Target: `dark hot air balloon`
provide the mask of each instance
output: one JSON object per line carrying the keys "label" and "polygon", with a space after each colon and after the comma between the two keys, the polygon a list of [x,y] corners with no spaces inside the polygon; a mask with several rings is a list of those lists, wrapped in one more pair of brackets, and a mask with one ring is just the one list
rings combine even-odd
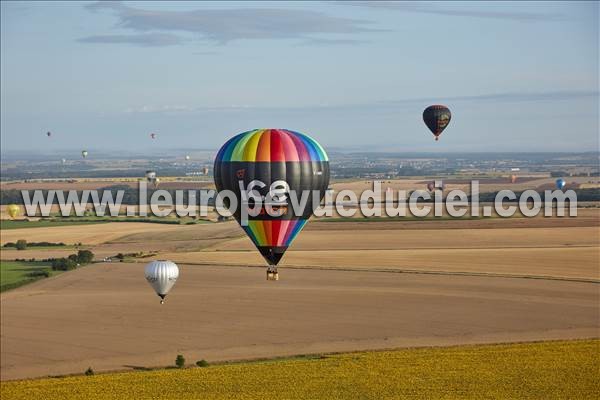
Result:
{"label": "dark hot air balloon", "polygon": [[51,137],[51,132],[49,131],[46,133],[47,137]]}
{"label": "dark hot air balloon", "polygon": [[[218,191],[229,190],[234,193],[238,203],[233,215],[268,263],[267,279],[277,280],[277,265],[291,243],[305,225],[325,194],[329,181],[329,163],[327,155],[321,146],[313,139],[301,133],[282,129],[257,129],[239,134],[225,143],[216,156],[214,167],[214,181]],[[254,188],[261,196],[263,203],[262,207],[256,216],[249,215],[246,227],[242,220],[242,212],[254,208],[251,198],[246,204],[242,204],[241,184],[246,191],[251,181]],[[305,206],[296,214],[292,206],[289,193],[295,191],[299,204],[303,191],[318,191],[318,201],[313,202],[313,192],[309,193]],[[263,200],[267,199],[267,193],[280,193],[276,203],[271,203],[272,210],[269,214]],[[225,199],[224,204],[229,208],[229,204]]]}
{"label": "dark hot air balloon", "polygon": [[566,181],[564,179],[560,178],[556,180],[556,188],[560,190],[564,189],[564,188],[566,185]]}
{"label": "dark hot air balloon", "polygon": [[424,110],[423,115],[423,119],[425,123],[435,137],[436,142],[439,138],[439,137],[443,131],[448,125],[451,119],[451,113],[449,109],[445,106],[441,105],[431,105]]}
{"label": "dark hot air balloon", "polygon": [[157,134],[155,133],[151,133],[150,136],[153,140],[154,139],[157,137]]}
{"label": "dark hot air balloon", "polygon": [[[442,192],[445,188],[445,184],[442,182],[444,181],[432,181],[428,183],[427,186],[428,191],[432,192],[436,190],[442,190]],[[436,184],[437,182],[437,186]]]}

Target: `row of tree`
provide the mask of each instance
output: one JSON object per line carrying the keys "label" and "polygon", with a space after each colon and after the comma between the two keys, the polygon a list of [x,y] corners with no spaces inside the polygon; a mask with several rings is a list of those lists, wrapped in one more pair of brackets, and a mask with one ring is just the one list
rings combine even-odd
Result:
{"label": "row of tree", "polygon": [[51,265],[53,270],[58,271],[63,271],[72,270],[78,267],[91,263],[93,261],[94,255],[92,251],[86,250],[79,250],[76,254],[72,254],[65,258],[61,258],[53,259]]}
{"label": "row of tree", "polygon": [[56,247],[65,246],[65,243],[61,242],[57,243],[49,242],[28,242],[24,239],[20,239],[16,242],[8,242],[3,245],[3,247],[8,248],[15,248],[18,250],[24,250],[28,247]]}

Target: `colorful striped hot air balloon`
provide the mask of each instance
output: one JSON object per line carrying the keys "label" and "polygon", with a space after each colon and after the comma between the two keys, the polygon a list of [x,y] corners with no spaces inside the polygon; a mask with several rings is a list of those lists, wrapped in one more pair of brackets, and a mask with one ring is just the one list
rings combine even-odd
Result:
{"label": "colorful striped hot air balloon", "polygon": [[[294,239],[305,225],[325,194],[329,181],[329,163],[327,155],[321,146],[313,139],[301,133],[282,129],[257,129],[239,134],[226,142],[217,154],[214,166],[214,180],[218,191],[229,190],[235,194],[238,205],[234,212],[234,217],[240,224],[270,266],[267,272],[267,279],[277,280],[277,271],[276,266]],[[242,195],[240,181],[247,191],[250,182],[262,182],[253,188],[265,199],[270,191],[282,194],[272,206],[274,212],[268,213],[263,200],[263,209],[255,216],[249,215],[246,226],[242,221],[242,207],[246,207],[244,211],[253,208],[252,204],[242,204]],[[299,214],[294,213],[289,193],[295,191],[299,204],[303,191],[319,191],[317,201],[313,202],[313,196],[310,192],[306,203]],[[225,201],[225,205],[229,207],[229,203]]]}

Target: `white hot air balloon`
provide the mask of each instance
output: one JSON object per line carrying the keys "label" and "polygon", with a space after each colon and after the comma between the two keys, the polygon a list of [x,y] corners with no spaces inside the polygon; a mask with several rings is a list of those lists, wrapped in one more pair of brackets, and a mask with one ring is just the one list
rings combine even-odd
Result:
{"label": "white hot air balloon", "polygon": [[185,160],[190,160],[190,156],[188,155],[186,155],[185,158]]}
{"label": "white hot air balloon", "polygon": [[157,260],[149,263],[145,269],[145,277],[161,299],[161,304],[164,304],[164,299],[165,297],[174,285],[179,275],[179,270],[176,264],[171,261],[165,260]]}

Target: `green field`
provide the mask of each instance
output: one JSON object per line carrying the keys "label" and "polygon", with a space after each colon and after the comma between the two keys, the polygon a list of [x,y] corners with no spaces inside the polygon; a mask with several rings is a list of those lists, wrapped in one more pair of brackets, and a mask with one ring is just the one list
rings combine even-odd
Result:
{"label": "green field", "polygon": [[69,220],[62,221],[60,220],[55,220],[41,219],[37,221],[9,220],[2,220],[0,224],[0,229],[4,230],[15,229],[27,228],[48,227],[68,226],[73,225],[84,225],[102,223],[107,221],[96,220],[98,221],[81,220],[83,221]]}
{"label": "green field", "polygon": [[32,277],[30,274],[43,271],[47,271],[51,277],[63,271],[52,271],[49,263],[41,262],[28,262],[6,261],[2,261],[0,261],[0,292],[3,292],[43,278],[43,276],[38,276]]}
{"label": "green field", "polygon": [[204,220],[197,220],[190,218],[183,218],[179,219],[171,218],[159,218],[137,217],[74,217],[67,219],[54,218],[50,219],[41,219],[36,221],[14,220],[2,220],[0,223],[0,229],[4,230],[25,228],[52,227],[78,225],[86,225],[113,222],[134,222],[151,223],[174,224],[201,224],[211,222]]}
{"label": "green field", "polygon": [[169,369],[7,382],[0,383],[2,399],[245,399],[521,399],[597,399],[600,388],[599,369],[600,340],[582,340],[516,344],[509,344],[407,349],[393,351],[363,352],[321,356],[299,357],[278,360],[222,364],[203,368]]}

